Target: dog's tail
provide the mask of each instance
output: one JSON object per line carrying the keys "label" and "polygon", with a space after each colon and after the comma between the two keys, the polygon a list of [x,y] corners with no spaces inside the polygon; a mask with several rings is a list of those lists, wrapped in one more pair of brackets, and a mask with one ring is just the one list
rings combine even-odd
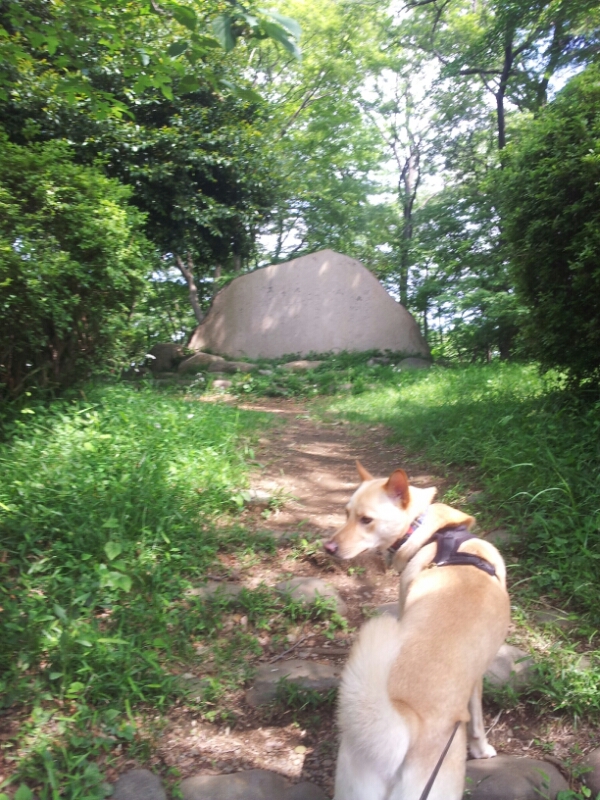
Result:
{"label": "dog's tail", "polygon": [[388,683],[391,668],[401,648],[399,622],[390,616],[382,616],[371,620],[364,625],[353,648],[343,673],[339,697],[338,719],[342,736],[355,753],[364,755],[384,781],[392,776],[403,761],[413,736],[412,729],[416,723],[413,712],[409,709],[399,709],[392,704],[389,694]]}

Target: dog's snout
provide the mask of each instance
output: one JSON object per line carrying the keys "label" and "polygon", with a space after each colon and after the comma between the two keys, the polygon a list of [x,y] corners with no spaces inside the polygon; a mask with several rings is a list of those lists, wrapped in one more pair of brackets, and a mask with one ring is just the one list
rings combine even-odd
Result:
{"label": "dog's snout", "polygon": [[325,542],[324,547],[326,551],[330,554],[335,555],[338,549],[338,547],[337,543],[332,540]]}

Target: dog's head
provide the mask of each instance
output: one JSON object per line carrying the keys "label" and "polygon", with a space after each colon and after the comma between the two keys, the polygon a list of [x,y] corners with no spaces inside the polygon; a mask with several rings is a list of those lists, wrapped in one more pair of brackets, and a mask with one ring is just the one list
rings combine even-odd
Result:
{"label": "dog's head", "polygon": [[387,479],[376,479],[357,461],[357,468],[362,482],[350,499],[346,507],[347,522],[324,544],[326,552],[342,559],[352,558],[367,550],[376,549],[384,550],[405,534],[415,518],[425,511],[431,503],[436,492],[435,488],[422,489],[410,486],[405,471],[397,468]]}

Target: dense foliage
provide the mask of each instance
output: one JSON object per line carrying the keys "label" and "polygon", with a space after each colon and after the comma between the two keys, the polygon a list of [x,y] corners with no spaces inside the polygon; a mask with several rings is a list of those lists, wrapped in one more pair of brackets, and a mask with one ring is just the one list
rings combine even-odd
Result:
{"label": "dense foliage", "polygon": [[600,274],[598,267],[600,260],[600,67],[594,66],[575,78],[522,132],[511,148],[511,158],[506,171],[504,210],[507,237],[511,244],[512,271],[524,302],[528,306],[527,329],[530,350],[545,368],[559,367],[578,383],[600,378]]}
{"label": "dense foliage", "polygon": [[154,254],[142,232],[143,218],[128,202],[131,192],[117,181],[109,179],[98,169],[73,165],[68,147],[59,142],[25,148],[12,144],[3,135],[0,144],[0,376],[1,394],[13,395],[35,382],[44,386],[63,386],[87,374],[104,359],[111,358],[127,338],[126,323],[137,297],[141,294]]}

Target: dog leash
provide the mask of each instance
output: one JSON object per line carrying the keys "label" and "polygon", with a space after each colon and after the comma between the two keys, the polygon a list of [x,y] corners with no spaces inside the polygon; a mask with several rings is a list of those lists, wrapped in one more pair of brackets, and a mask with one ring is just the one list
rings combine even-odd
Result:
{"label": "dog leash", "polygon": [[449,749],[451,745],[457,730],[460,724],[460,720],[456,722],[450,737],[423,791],[419,799],[420,800],[426,800]]}

